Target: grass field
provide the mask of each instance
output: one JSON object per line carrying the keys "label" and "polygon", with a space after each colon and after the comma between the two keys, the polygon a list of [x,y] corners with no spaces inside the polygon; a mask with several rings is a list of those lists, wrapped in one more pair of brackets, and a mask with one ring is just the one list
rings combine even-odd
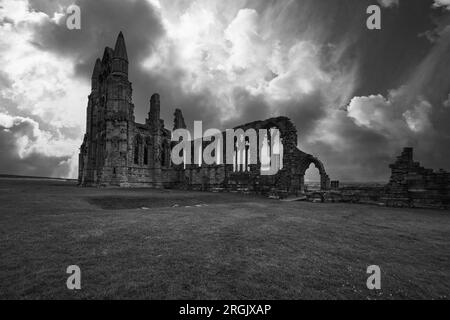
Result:
{"label": "grass field", "polygon": [[[285,202],[243,195],[141,189],[137,190],[79,188],[72,182],[29,179],[1,178],[0,185],[0,299],[114,298],[179,299],[419,299],[427,298],[444,299],[450,298],[450,211],[439,211],[396,209],[362,205]],[[66,267],[77,264],[82,270],[82,290],[70,292],[66,287]],[[380,265],[382,273],[382,291],[369,291],[366,286],[366,268],[370,265]]]}

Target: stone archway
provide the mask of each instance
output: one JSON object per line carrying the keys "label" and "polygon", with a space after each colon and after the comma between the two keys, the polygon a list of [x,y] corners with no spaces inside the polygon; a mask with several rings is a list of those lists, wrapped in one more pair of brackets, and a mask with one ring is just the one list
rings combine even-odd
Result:
{"label": "stone archway", "polygon": [[304,189],[304,177],[307,170],[311,165],[312,163],[319,170],[320,178],[320,184],[321,190],[329,190],[330,188],[330,179],[328,175],[325,170],[323,163],[318,159],[312,156],[310,156],[302,162],[300,173],[300,188],[303,193]]}

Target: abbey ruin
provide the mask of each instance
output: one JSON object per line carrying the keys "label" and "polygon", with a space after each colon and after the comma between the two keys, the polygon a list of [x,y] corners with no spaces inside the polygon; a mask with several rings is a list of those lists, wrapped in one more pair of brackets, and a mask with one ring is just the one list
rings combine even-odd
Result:
{"label": "abbey ruin", "polygon": [[[172,132],[165,127],[164,122],[160,117],[160,97],[155,93],[151,98],[148,116],[144,124],[135,122],[131,83],[128,78],[128,57],[124,38],[121,32],[117,39],[114,49],[107,47],[101,60],[97,59],[92,76],[92,91],[89,97],[87,109],[87,127],[79,157],[79,185],[86,186],[152,187],[161,188],[173,188],[197,190],[229,190],[255,192],[259,193],[298,194],[304,191],[304,173],[313,163],[320,171],[322,191],[330,188],[330,180],[321,161],[317,158],[298,149],[297,130],[291,121],[284,116],[246,124],[236,127],[244,129],[279,129],[283,151],[282,160],[280,160],[278,173],[274,175],[261,175],[261,164],[242,165],[218,164],[202,166],[194,165],[174,166],[171,160]],[[186,127],[182,111],[175,109],[173,130]]]}

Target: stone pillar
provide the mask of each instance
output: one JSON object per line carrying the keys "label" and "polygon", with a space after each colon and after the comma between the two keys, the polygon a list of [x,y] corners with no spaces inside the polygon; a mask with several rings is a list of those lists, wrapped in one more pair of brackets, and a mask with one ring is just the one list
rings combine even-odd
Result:
{"label": "stone pillar", "polygon": [[173,129],[174,131],[178,129],[186,129],[187,127],[181,110],[180,109],[176,109],[174,115],[174,125]]}
{"label": "stone pillar", "polygon": [[330,180],[328,175],[326,174],[321,174],[321,190],[329,190],[330,188]]}
{"label": "stone pillar", "polygon": [[153,94],[150,101],[150,110],[148,116],[148,120],[147,122],[154,130],[159,129],[160,115],[160,98],[159,94]]}

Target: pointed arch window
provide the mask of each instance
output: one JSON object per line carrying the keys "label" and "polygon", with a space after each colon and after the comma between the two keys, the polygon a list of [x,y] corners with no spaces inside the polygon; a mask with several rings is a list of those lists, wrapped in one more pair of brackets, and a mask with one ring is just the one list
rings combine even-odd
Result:
{"label": "pointed arch window", "polygon": [[139,164],[139,146],[136,142],[135,144],[134,149],[134,164]]}
{"label": "pointed arch window", "polygon": [[144,159],[143,162],[144,160],[144,165],[148,165],[148,147],[146,143],[144,146],[144,156],[143,154]]}
{"label": "pointed arch window", "polygon": [[136,136],[134,144],[134,164],[139,164],[140,162],[140,154],[142,142],[142,138],[138,135],[139,136]]}
{"label": "pointed arch window", "polygon": [[168,143],[166,142],[168,141],[164,141],[161,147],[161,155],[160,162],[162,167],[170,167],[170,148]]}

